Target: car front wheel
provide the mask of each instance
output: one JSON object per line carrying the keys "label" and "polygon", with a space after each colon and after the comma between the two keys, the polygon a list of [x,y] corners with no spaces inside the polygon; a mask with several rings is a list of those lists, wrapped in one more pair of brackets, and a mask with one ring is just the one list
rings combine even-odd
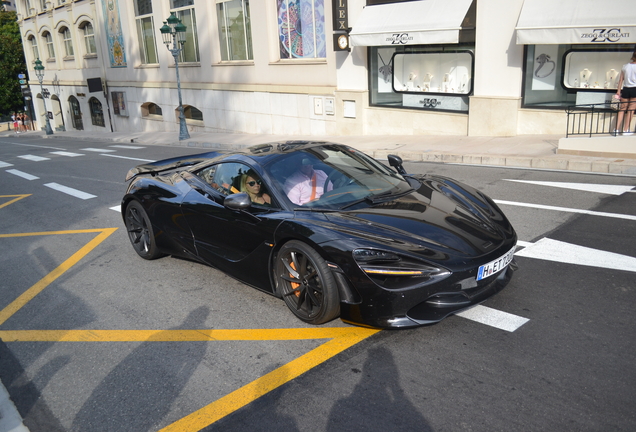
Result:
{"label": "car front wheel", "polygon": [[340,311],[339,296],[337,287],[334,277],[323,258],[312,248],[302,242],[293,240],[283,245],[277,256],[275,266],[275,274],[278,288],[285,302],[291,311],[301,320],[311,324],[323,324],[339,316]]}

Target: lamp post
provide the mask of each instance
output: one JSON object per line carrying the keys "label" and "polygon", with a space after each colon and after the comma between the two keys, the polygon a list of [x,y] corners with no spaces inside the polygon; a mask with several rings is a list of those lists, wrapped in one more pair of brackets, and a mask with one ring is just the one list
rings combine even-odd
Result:
{"label": "lamp post", "polygon": [[[183,49],[183,45],[186,41],[186,27],[172,12],[171,15],[160,29],[164,43],[174,58],[176,74],[180,113],[179,118],[179,140],[186,140],[191,138],[187,129],[182,101],[178,61],[178,57]],[[172,48],[169,46],[172,42]]]}
{"label": "lamp post", "polygon": [[44,90],[42,86],[44,75],[44,66],[39,58],[35,60],[35,65],[34,67],[36,76],[40,84],[43,98],[43,102],[45,110],[45,133],[48,135],[52,135],[53,133],[49,120],[48,113],[45,100],[46,98]]}

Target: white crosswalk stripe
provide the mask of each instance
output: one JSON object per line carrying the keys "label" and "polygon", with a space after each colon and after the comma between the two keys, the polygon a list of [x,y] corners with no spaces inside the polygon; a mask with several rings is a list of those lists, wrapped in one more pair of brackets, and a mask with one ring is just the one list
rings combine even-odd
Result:
{"label": "white crosswalk stripe", "polygon": [[48,183],[43,185],[50,188],[67,194],[84,200],[94,198],[97,196],[90,194],[68,187],[61,185],[57,183]]}
{"label": "white crosswalk stripe", "polygon": [[22,155],[17,157],[28,160],[37,162],[41,161],[50,160],[50,158],[43,157],[29,154],[27,155]]}
{"label": "white crosswalk stripe", "polygon": [[40,178],[38,177],[15,169],[11,169],[6,171],[7,172],[12,174],[23,178],[29,180],[35,180]]}
{"label": "white crosswalk stripe", "polygon": [[506,181],[536,185],[554,187],[575,190],[615,195],[621,195],[626,192],[633,192],[633,190],[636,186],[613,185],[601,184],[578,183],[560,182],[534,181],[524,180],[503,179]]}
{"label": "white crosswalk stripe", "polygon": [[115,152],[116,150],[105,149],[91,148],[84,148],[79,150],[93,152],[104,153]]}
{"label": "white crosswalk stripe", "polygon": [[76,153],[61,151],[54,151],[56,152],[51,152],[49,153],[54,154],[62,156],[73,157],[84,156],[84,154],[80,154]]}

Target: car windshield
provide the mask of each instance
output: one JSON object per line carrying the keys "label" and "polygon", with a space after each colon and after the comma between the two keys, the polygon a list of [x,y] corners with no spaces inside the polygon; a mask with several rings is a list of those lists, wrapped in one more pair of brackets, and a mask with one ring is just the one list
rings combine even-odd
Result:
{"label": "car windshield", "polygon": [[364,202],[373,203],[380,202],[410,192],[412,189],[402,176],[366,155],[353,149],[339,146],[321,146],[298,151],[284,155],[266,168],[270,177],[296,208],[303,209],[345,209]]}

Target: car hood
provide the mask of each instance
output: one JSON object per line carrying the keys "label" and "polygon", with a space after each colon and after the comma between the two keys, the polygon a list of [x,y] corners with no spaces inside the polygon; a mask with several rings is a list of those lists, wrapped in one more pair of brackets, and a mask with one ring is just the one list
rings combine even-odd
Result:
{"label": "car hood", "polygon": [[447,178],[436,176],[412,176],[420,187],[409,194],[358,210],[339,213],[330,213],[326,215],[331,222],[337,225],[337,230],[343,233],[355,236],[361,235],[379,242],[386,242],[394,246],[402,245],[408,249],[436,251],[446,255],[475,257],[492,252],[506,240],[515,237],[514,230],[506,218],[496,205],[482,193],[469,186]]}

